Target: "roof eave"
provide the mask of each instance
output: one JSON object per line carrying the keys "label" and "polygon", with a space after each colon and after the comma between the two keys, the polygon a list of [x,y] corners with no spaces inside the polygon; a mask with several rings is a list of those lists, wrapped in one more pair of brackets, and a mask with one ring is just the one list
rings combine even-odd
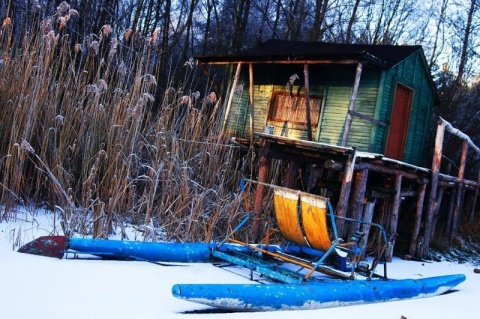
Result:
{"label": "roof eave", "polygon": [[371,55],[365,53],[361,56],[357,57],[325,57],[311,56],[305,57],[277,56],[247,56],[243,57],[235,56],[214,57],[208,56],[197,56],[195,57],[200,63],[212,65],[228,65],[241,63],[250,64],[250,63],[255,64],[356,64],[360,63],[373,65],[378,67],[385,68],[389,67],[385,62]]}

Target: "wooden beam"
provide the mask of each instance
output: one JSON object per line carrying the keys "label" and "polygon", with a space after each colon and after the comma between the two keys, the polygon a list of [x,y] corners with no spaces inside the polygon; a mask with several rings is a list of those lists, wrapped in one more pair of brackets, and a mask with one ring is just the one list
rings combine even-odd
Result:
{"label": "wooden beam", "polygon": [[371,171],[392,175],[402,175],[404,178],[409,179],[417,180],[420,176],[418,174],[412,173],[408,173],[400,169],[390,168],[386,167],[382,165],[373,164],[373,163],[362,162],[358,164],[357,164],[355,168],[356,170],[365,169],[365,168]]}
{"label": "wooden beam", "polygon": [[451,124],[440,117],[439,121],[442,121],[445,126],[446,130],[455,136],[467,141],[467,142],[477,154],[480,154],[480,148],[474,144],[470,137],[461,131],[453,127]]}
{"label": "wooden beam", "polygon": [[344,132],[342,140],[342,146],[346,146],[348,141],[349,133],[351,127],[352,119],[351,111],[354,111],[360,82],[363,66],[362,62],[357,64],[357,65],[354,84],[352,93],[351,95],[349,107],[346,118]]}
{"label": "wooden beam", "polygon": [[349,110],[348,112],[353,116],[358,117],[371,123],[376,125],[385,127],[388,126],[388,123],[375,119],[374,118],[363,114],[355,111],[356,110]]}
{"label": "wooden beam", "polygon": [[235,75],[230,92],[226,108],[224,120],[222,127],[221,134],[223,134],[228,120],[230,110],[238,81],[240,75],[241,67],[242,63],[238,63]]}
{"label": "wooden beam", "polygon": [[480,183],[476,181],[466,180],[467,179],[460,180],[458,177],[454,176],[450,176],[443,174],[439,174],[439,182],[449,183],[452,185],[456,184],[461,183],[465,186],[468,186],[474,188],[480,188]]}
{"label": "wooden beam", "polygon": [[250,102],[249,106],[250,110],[250,142],[253,143],[254,137],[254,89],[254,85],[253,66],[251,62],[249,65],[249,84]]}
{"label": "wooden beam", "polygon": [[309,68],[308,64],[304,64],[304,76],[305,96],[306,116],[307,134],[307,138],[309,141],[313,141],[312,134],[311,116],[310,109],[310,101],[309,80]]}
{"label": "wooden beam", "polygon": [[420,255],[423,258],[427,257],[428,252],[431,238],[434,231],[432,224],[436,198],[440,169],[442,155],[443,149],[443,144],[445,129],[445,123],[442,121],[438,123],[436,135],[434,153],[432,163],[432,174],[431,178],[429,198],[428,197],[427,216],[425,225],[424,236],[424,243],[422,246],[422,251]]}
{"label": "wooden beam", "polygon": [[346,59],[342,60],[322,59],[318,60],[306,59],[286,60],[288,59],[282,60],[263,60],[253,61],[249,59],[236,60],[226,61],[202,61],[200,58],[201,63],[212,65],[229,65],[241,63],[266,64],[325,64],[342,65],[346,65],[357,64],[365,61],[357,59]]}

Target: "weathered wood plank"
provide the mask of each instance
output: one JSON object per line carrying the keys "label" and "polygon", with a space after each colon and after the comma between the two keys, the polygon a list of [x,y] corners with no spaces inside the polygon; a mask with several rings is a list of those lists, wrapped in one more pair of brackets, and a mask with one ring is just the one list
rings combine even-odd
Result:
{"label": "weathered wood plank", "polygon": [[345,122],[345,125],[342,140],[342,146],[346,146],[348,141],[349,134],[352,122],[352,117],[350,111],[353,111],[355,108],[356,101],[362,73],[363,65],[362,63],[358,63],[355,75],[355,79],[351,96],[348,110],[347,115]]}

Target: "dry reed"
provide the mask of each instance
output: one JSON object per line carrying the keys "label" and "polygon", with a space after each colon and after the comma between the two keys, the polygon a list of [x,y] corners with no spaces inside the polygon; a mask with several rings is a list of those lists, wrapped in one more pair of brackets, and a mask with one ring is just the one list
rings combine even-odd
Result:
{"label": "dry reed", "polygon": [[68,235],[92,235],[96,237],[107,237],[115,224],[129,222],[149,230],[150,240],[201,241],[214,240],[228,232],[231,223],[240,218],[238,211],[241,204],[238,194],[239,169],[242,161],[236,148],[228,144],[227,138],[218,134],[219,103],[206,87],[203,95],[194,90],[194,66],[188,65],[189,70],[181,80],[182,88],[175,88],[173,84],[166,91],[159,110],[153,114],[150,109],[155,93],[157,79],[153,76],[151,50],[152,41],[146,41],[134,51],[119,47],[119,40],[110,39],[109,26],[102,27],[100,34],[87,37],[84,43],[71,43],[66,28],[68,20],[63,19],[59,25],[47,29],[39,27],[24,37],[22,43],[12,47],[10,24],[5,22],[0,37],[0,106],[1,110],[0,145],[0,200],[7,213],[27,199],[61,213],[63,232]]}

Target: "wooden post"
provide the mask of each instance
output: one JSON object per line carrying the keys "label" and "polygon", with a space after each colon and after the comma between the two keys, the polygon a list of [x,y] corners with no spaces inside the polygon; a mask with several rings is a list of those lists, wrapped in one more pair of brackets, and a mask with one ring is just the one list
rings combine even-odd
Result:
{"label": "wooden post", "polygon": [[235,75],[230,92],[228,101],[227,103],[225,115],[221,133],[223,135],[226,125],[229,115],[230,110],[233,100],[234,95],[237,85],[240,74],[241,68],[241,62],[237,63],[237,67]]}
{"label": "wooden post", "polygon": [[[352,203],[351,208],[351,213],[350,217],[357,220],[361,220],[363,211],[365,193],[368,177],[368,169],[363,169],[355,172],[355,183],[354,187]],[[360,229],[360,224],[352,222],[350,224],[348,238],[354,234],[354,233]]]}
{"label": "wooden post", "polygon": [[270,160],[267,156],[266,152],[260,151],[258,179],[259,183],[256,188],[254,200],[252,229],[251,230],[252,238],[255,242],[259,239],[260,223],[260,219],[262,215],[262,210],[263,202],[265,194],[265,186],[260,183],[268,183],[268,178],[269,172]]}
{"label": "wooden post", "polygon": [[449,239],[449,243],[451,244],[455,235],[457,231],[458,221],[460,217],[461,211],[462,195],[463,191],[463,185],[462,181],[464,177],[468,147],[468,141],[464,140],[462,144],[462,150],[458,175],[459,181],[457,185],[457,192],[455,200],[455,205],[452,218],[452,229],[450,233]]}
{"label": "wooden post", "polygon": [[288,188],[294,189],[298,175],[299,163],[296,161],[291,160],[293,161],[289,161],[285,179],[282,186]]}
{"label": "wooden post", "polygon": [[310,104],[309,83],[309,68],[308,64],[304,64],[304,72],[305,92],[305,97],[306,117],[307,133],[307,137],[309,141],[312,141],[313,137],[312,136],[311,115],[310,108]]}
{"label": "wooden post", "polygon": [[316,164],[311,164],[310,167],[310,171],[308,179],[307,190],[307,192],[310,192],[316,185],[321,176],[323,169]]}
{"label": "wooden post", "polygon": [[388,227],[387,233],[390,244],[386,252],[386,257],[387,261],[391,262],[392,260],[395,243],[397,233],[397,226],[399,214],[399,210],[401,201],[400,195],[401,191],[402,175],[396,175],[395,180],[395,193],[392,204],[391,210],[391,214]]}
{"label": "wooden post", "polygon": [[254,122],[254,84],[253,69],[253,65],[251,62],[249,65],[249,83],[250,103],[249,105],[250,109],[250,140],[251,144],[253,142]]}
{"label": "wooden post", "polygon": [[363,67],[363,63],[358,63],[357,66],[355,80],[353,90],[351,96],[348,112],[346,118],[345,127],[343,136],[342,141],[342,146],[346,146],[348,141],[349,132],[351,127],[352,120],[352,116],[351,112],[354,111],[358,92],[359,85],[361,77]]}
{"label": "wooden post", "polygon": [[444,237],[448,239],[452,230],[452,225],[453,213],[455,205],[455,200],[457,191],[457,187],[452,188],[452,189],[450,198],[448,211],[444,229]]}
{"label": "wooden post", "polygon": [[422,213],[424,204],[424,200],[426,191],[426,183],[423,182],[419,184],[419,186],[417,201],[416,206],[416,211],[413,230],[410,242],[409,253],[412,257],[416,255],[418,237],[421,225]]}
{"label": "wooden post", "polygon": [[[478,185],[475,188],[474,196],[471,210],[469,218],[469,222],[472,223],[474,222],[475,213],[476,209],[476,205],[479,191],[479,189]],[[480,171],[479,171],[477,179],[477,185],[478,183],[480,186]]]}
{"label": "wooden post", "polygon": [[[355,166],[356,154],[356,149],[354,148],[352,153],[349,154],[347,158],[344,166],[344,170],[342,180],[342,184],[338,203],[335,212],[337,216],[342,217],[346,217],[351,188],[352,180]],[[340,217],[337,221],[337,229],[339,237],[344,237],[345,233],[345,222]]]}
{"label": "wooden post", "polygon": [[428,197],[427,215],[424,234],[424,243],[422,247],[421,257],[423,258],[427,256],[429,248],[431,238],[434,231],[432,223],[436,197],[437,193],[438,183],[438,179],[440,171],[441,160],[443,149],[443,144],[445,129],[445,122],[441,120],[438,124],[435,142],[435,146],[433,158],[432,163],[432,174],[431,178],[429,198]]}
{"label": "wooden post", "polygon": [[[363,220],[366,222],[370,223],[372,222],[375,204],[375,200],[371,201],[366,201],[363,216]],[[363,247],[363,248],[367,246],[368,242],[369,233],[371,226],[365,223],[362,227],[362,231],[364,232],[364,236],[361,240],[358,246]]]}
{"label": "wooden post", "polygon": [[[437,195],[434,208],[432,222],[432,226],[431,226],[433,230],[436,230],[438,219],[440,212],[440,207],[443,200],[443,196],[445,189],[445,187],[439,186],[437,191]],[[432,239],[434,234],[432,231],[432,236],[431,240]]]}

